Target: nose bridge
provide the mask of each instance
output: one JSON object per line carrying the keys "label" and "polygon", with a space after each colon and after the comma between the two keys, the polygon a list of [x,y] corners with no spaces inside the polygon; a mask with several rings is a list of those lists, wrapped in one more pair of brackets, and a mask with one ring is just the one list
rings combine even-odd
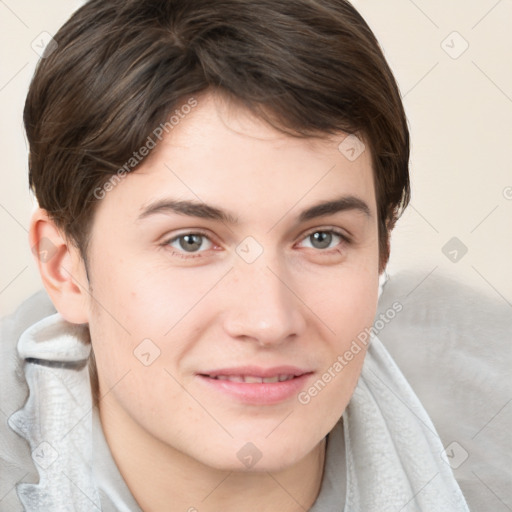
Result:
{"label": "nose bridge", "polygon": [[237,258],[231,276],[228,293],[230,298],[227,307],[224,326],[226,330],[232,337],[252,339],[263,345],[279,343],[301,333],[305,327],[305,323],[300,306],[300,302],[289,288],[290,277],[277,254],[270,250],[265,250],[253,261],[245,260],[243,256]]}

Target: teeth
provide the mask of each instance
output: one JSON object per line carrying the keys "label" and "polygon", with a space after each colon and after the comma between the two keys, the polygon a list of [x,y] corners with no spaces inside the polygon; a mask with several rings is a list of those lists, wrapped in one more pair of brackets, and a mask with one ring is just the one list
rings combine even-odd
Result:
{"label": "teeth", "polygon": [[261,383],[265,380],[262,378],[250,376],[245,376],[244,378],[244,382],[247,383]]}
{"label": "teeth", "polygon": [[229,375],[231,376],[223,375],[219,375],[211,378],[219,380],[224,380],[233,382],[256,383],[271,383],[282,382],[293,379],[294,377],[293,375],[281,374],[276,376],[263,378],[254,376],[237,376]]}
{"label": "teeth", "polygon": [[224,377],[226,381],[227,380],[234,382],[244,382],[244,380],[242,376],[221,376]]}

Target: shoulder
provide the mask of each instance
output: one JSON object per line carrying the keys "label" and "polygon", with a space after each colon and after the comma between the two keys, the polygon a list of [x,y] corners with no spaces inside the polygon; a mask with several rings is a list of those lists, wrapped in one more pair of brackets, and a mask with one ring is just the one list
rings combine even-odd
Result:
{"label": "shoulder", "polygon": [[17,352],[17,343],[22,333],[29,327],[44,317],[55,313],[55,309],[45,291],[41,290],[23,302],[14,313],[0,319],[0,469],[0,473],[7,477],[0,480],[0,509],[5,510],[21,510],[21,506],[17,498],[15,487],[18,482],[36,482],[39,477],[32,460],[28,443],[9,428],[8,421],[10,416],[23,406],[28,396],[28,390],[23,371],[23,362]]}

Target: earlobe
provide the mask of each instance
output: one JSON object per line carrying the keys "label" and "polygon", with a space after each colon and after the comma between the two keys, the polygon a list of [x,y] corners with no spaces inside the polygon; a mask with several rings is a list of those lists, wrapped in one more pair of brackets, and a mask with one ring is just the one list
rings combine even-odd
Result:
{"label": "earlobe", "polygon": [[62,232],[50,218],[45,210],[38,208],[32,216],[29,232],[29,242],[44,286],[57,311],[69,322],[79,324],[88,323],[89,285],[85,269],[85,265],[78,249],[68,241]]}

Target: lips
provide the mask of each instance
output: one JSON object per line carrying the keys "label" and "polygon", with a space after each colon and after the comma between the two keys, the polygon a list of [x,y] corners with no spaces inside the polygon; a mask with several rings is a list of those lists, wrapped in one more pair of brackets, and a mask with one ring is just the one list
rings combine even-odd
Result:
{"label": "lips", "polygon": [[292,366],[278,366],[270,368],[265,368],[250,366],[227,368],[212,370],[197,374],[200,381],[205,384],[209,389],[228,397],[247,404],[260,405],[267,405],[279,403],[290,399],[302,389],[313,372],[309,370]]}

